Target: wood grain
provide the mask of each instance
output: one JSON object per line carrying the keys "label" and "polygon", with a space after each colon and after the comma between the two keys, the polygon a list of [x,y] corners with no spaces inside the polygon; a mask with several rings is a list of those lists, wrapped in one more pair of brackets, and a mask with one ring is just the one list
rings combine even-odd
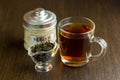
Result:
{"label": "wood grain", "polygon": [[[118,0],[0,0],[0,80],[120,80],[120,57],[119,59],[120,53],[120,26],[119,28],[120,22],[120,1]],[[108,47],[106,55],[101,59],[95,62],[91,62],[85,66],[80,68],[75,68],[67,67],[63,65],[60,59],[59,52],[58,53],[54,59],[54,63],[53,61],[54,66],[53,70],[47,73],[39,73],[34,70],[34,64],[30,58],[27,54],[27,52],[24,48],[23,46],[23,42],[24,30],[22,26],[23,16],[25,13],[33,9],[37,8],[38,7],[42,7],[49,10],[53,11],[57,16],[58,21],[59,21],[64,18],[70,16],[83,16],[91,18],[96,24],[96,28],[95,35],[103,38],[107,41],[108,45]]]}

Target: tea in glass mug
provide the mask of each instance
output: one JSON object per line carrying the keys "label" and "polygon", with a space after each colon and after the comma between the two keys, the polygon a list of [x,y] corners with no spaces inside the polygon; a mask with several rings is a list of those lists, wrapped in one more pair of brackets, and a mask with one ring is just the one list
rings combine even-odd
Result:
{"label": "tea in glass mug", "polygon": [[[58,25],[58,40],[60,47],[60,54],[62,62],[66,65],[69,66],[77,67],[82,66],[89,62],[89,59],[92,58],[94,59],[94,57],[97,58],[105,54],[106,49],[107,45],[107,44],[104,39],[98,37],[94,37],[94,35],[95,25],[93,21],[88,18],[82,17],[70,17],[66,18],[60,21]],[[100,53],[96,55],[92,55],[91,50],[91,45],[93,42],[98,43],[101,47],[101,51]]]}

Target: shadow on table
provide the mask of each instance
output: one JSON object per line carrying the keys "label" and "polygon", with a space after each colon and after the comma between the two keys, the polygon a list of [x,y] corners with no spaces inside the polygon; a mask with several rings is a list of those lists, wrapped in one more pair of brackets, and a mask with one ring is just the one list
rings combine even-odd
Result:
{"label": "shadow on table", "polygon": [[18,49],[20,50],[24,50],[24,45],[23,47],[24,41],[22,40],[12,40],[14,41],[10,41],[7,46],[8,46],[9,49],[19,50]]}
{"label": "shadow on table", "polygon": [[[85,78],[85,74],[87,76],[89,73],[89,69],[88,65],[87,65],[80,67],[71,67],[64,65],[61,61],[60,64],[59,63],[60,67],[59,73],[60,71],[59,75],[59,79],[57,80],[62,80],[63,76],[65,78],[63,79],[75,80],[84,80],[82,79],[87,80]],[[79,76],[79,79],[78,78]]]}

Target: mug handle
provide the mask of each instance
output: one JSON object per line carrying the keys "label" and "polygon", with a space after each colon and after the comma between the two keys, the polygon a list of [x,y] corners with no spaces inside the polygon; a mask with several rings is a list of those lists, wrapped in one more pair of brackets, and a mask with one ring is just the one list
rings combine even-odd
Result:
{"label": "mug handle", "polygon": [[100,57],[104,56],[106,52],[107,44],[105,40],[99,37],[93,37],[91,42],[94,43],[96,43],[100,45],[101,49],[100,53],[95,55],[92,55],[91,57],[92,61],[94,61],[99,57]]}

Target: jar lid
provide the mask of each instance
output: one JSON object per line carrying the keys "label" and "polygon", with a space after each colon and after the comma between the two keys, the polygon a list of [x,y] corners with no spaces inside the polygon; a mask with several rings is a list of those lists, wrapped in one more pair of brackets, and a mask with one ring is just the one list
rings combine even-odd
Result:
{"label": "jar lid", "polygon": [[36,29],[49,28],[53,25],[56,25],[57,19],[56,21],[56,16],[53,12],[46,10],[42,8],[37,8],[34,10],[30,11],[25,14],[23,18],[24,18],[24,25],[27,27]]}

